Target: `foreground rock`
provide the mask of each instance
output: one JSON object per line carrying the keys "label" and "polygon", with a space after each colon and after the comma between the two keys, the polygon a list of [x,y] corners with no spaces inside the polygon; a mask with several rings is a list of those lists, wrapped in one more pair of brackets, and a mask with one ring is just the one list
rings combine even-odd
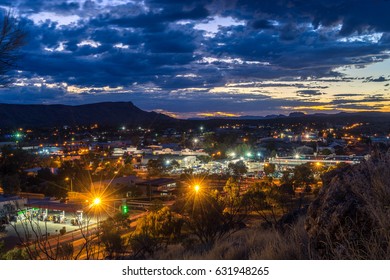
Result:
{"label": "foreground rock", "polygon": [[389,217],[390,201],[390,154],[376,154],[363,163],[334,170],[324,175],[323,181],[324,185],[317,198],[309,207],[305,227],[309,236],[312,256],[313,258],[336,259],[389,259],[390,221]]}

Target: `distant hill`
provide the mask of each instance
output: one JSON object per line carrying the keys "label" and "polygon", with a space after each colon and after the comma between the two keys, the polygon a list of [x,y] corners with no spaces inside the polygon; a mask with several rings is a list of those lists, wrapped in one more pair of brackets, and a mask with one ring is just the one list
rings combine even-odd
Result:
{"label": "distant hill", "polygon": [[296,123],[297,122],[311,122],[313,121],[339,123],[344,123],[360,121],[365,122],[365,121],[377,123],[386,122],[390,121],[390,112],[381,112],[374,111],[370,112],[359,112],[351,113],[343,112],[331,114],[324,113],[306,114],[302,112],[291,112],[288,116],[281,114],[277,115],[257,116],[248,116],[250,115],[231,117],[218,117],[196,118],[192,118],[187,120],[198,121],[211,121],[216,122],[221,121],[221,123],[231,120],[232,121],[252,121],[267,122],[271,121],[283,123],[285,122],[289,123],[290,122]]}
{"label": "distant hill", "polygon": [[131,102],[105,102],[99,103],[74,106],[64,105],[32,105],[0,104],[0,128],[37,127],[50,127],[68,125],[82,125],[97,124],[105,126],[119,126],[123,125],[132,126],[141,126],[165,128],[172,127],[191,128],[201,124],[205,124],[211,129],[227,123],[243,123],[255,125],[271,125],[283,123],[287,125],[294,124],[307,124],[314,123],[330,125],[339,125],[358,122],[370,123],[371,132],[376,131],[383,133],[390,131],[390,113],[380,112],[366,112],[348,113],[326,114],[322,113],[312,114],[306,114],[299,112],[294,112],[289,115],[245,116],[225,118],[224,117],[216,118],[191,119],[185,120],[172,118],[166,115],[160,113],[143,111],[137,107]]}
{"label": "distant hill", "polygon": [[120,125],[142,125],[153,126],[165,123],[176,123],[178,120],[162,114],[154,112],[147,112],[140,109],[131,102],[104,102],[99,103],[75,106],[63,105],[28,105],[6,104],[0,104],[0,127],[4,128],[23,127],[47,127],[67,125],[84,125],[95,124],[111,126]]}
{"label": "distant hill", "polygon": [[296,125],[300,126],[304,126],[308,125],[312,127],[317,126],[318,128],[343,126],[354,123],[363,123],[365,124],[354,129],[364,134],[367,133],[371,135],[377,133],[381,135],[390,133],[390,112],[377,112],[373,111],[371,112],[363,112],[347,113],[343,112],[334,114],[319,113],[311,114],[297,114],[293,113],[291,116],[277,115],[270,115],[263,117],[245,116],[233,118],[220,118],[197,120],[188,121],[200,125],[200,124],[205,125],[210,129],[215,128],[228,123],[235,124],[240,123],[240,124],[268,126],[278,126],[282,124],[286,126]]}

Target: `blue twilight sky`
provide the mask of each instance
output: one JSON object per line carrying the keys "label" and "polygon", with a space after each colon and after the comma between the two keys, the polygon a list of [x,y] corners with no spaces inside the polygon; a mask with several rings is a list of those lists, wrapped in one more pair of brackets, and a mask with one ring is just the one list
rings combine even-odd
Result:
{"label": "blue twilight sky", "polygon": [[209,0],[205,1],[185,0],[78,0],[0,0],[0,9],[3,13],[11,9],[28,33],[28,43],[22,50],[17,70],[13,72],[15,80],[11,87],[0,90],[0,102],[26,104],[69,104],[73,105],[105,101],[131,101],[141,109],[159,111],[182,117],[218,115],[262,115],[295,111],[314,112],[327,112],[371,110],[390,111],[390,0]]}

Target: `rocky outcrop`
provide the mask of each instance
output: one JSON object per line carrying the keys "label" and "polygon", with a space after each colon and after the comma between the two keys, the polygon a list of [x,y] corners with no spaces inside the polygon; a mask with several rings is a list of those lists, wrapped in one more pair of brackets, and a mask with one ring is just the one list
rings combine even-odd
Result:
{"label": "rocky outcrop", "polygon": [[389,248],[390,232],[390,154],[377,154],[368,160],[359,164],[338,169],[328,172],[323,178],[323,187],[315,201],[309,206],[305,225],[310,241],[313,257],[329,259],[377,259],[390,258]]}

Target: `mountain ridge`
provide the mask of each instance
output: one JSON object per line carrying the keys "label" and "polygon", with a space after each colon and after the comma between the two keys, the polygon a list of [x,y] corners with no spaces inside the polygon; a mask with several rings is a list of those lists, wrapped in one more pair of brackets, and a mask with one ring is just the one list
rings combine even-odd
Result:
{"label": "mountain ridge", "polygon": [[97,123],[101,125],[150,125],[163,122],[175,122],[177,120],[163,114],[154,112],[146,112],[137,107],[131,102],[103,102],[80,105],[71,105],[55,104],[51,105],[31,104],[12,104],[0,103],[0,127],[4,128],[9,127],[27,126],[32,127],[44,127],[68,125],[87,125]]}
{"label": "mountain ridge", "polygon": [[253,122],[284,122],[288,123],[295,122],[321,121],[340,122],[370,121],[375,122],[390,122],[390,112],[367,111],[363,112],[343,112],[332,114],[321,113],[307,114],[300,112],[293,112],[288,115],[246,116],[234,117],[217,117],[181,119],[177,119],[154,111],[150,112],[145,111],[139,108],[130,102],[104,102],[79,105],[73,105],[53,104],[49,105],[37,104],[14,104],[0,103],[0,128],[39,127],[51,127],[69,125],[90,125],[95,123],[105,126],[120,126],[124,125],[135,126],[141,125],[150,127],[155,126],[174,126],[178,124],[182,125],[201,122],[206,122],[217,125],[226,121]]}

